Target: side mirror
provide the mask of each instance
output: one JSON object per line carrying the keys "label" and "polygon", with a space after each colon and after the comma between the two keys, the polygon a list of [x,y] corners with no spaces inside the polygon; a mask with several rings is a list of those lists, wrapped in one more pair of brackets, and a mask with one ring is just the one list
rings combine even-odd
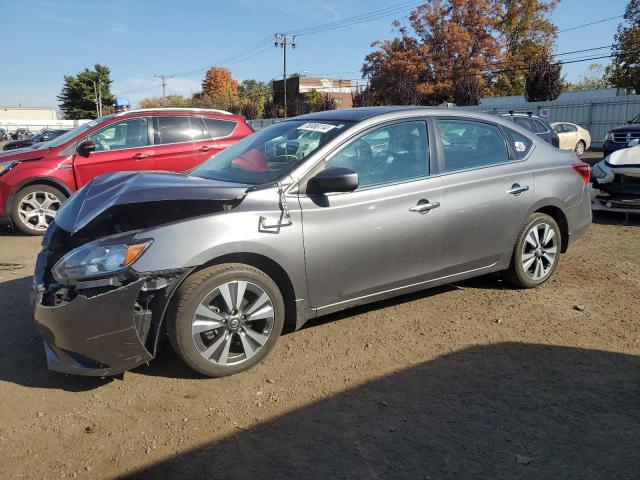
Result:
{"label": "side mirror", "polygon": [[639,145],[640,145],[640,138],[637,138],[630,141],[629,140],[628,147],[635,147]]}
{"label": "side mirror", "polygon": [[83,157],[89,157],[90,153],[95,151],[96,147],[95,143],[87,140],[80,143],[77,147],[77,154]]}
{"label": "side mirror", "polygon": [[344,192],[353,192],[358,186],[358,174],[352,170],[342,167],[335,167],[325,169],[317,174],[308,181],[306,189],[306,193],[312,195],[322,195],[327,193]]}

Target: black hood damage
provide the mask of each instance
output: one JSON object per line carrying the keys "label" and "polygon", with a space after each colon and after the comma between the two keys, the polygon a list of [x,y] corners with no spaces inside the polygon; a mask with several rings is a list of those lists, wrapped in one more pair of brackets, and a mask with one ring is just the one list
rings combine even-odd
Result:
{"label": "black hood damage", "polygon": [[55,224],[73,236],[82,230],[83,235],[98,239],[102,236],[150,227],[178,220],[231,209],[241,202],[250,186],[164,172],[117,172],[95,178],[72,196],[63,206],[56,217]]}

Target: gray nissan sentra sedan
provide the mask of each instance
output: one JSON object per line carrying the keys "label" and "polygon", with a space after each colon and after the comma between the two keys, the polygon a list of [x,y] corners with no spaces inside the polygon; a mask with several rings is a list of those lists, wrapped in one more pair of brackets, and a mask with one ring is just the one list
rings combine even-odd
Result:
{"label": "gray nissan sentra sedan", "polygon": [[95,178],[66,202],[45,236],[34,276],[34,318],[43,338],[49,368],[66,373],[103,376],[120,373],[153,359],[160,339],[167,335],[180,358],[199,373],[215,377],[242,372],[259,362],[272,349],[285,325],[297,329],[311,318],[377,300],[497,271],[517,287],[534,288],[550,278],[561,256],[588,228],[592,219],[587,185],[591,169],[571,152],[562,152],[506,119],[459,110],[406,107],[375,107],[310,114],[279,122],[244,139],[205,162],[189,174],[122,172]]}

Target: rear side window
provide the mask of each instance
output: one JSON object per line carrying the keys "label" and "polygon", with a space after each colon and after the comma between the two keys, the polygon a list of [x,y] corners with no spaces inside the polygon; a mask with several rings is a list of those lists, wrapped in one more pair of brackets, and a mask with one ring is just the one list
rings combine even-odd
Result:
{"label": "rear side window", "polygon": [[158,127],[156,134],[156,144],[167,144],[189,142],[193,141],[201,137],[202,131],[199,125],[192,125],[191,118],[184,116],[176,117],[157,117]]}
{"label": "rear side window", "polygon": [[[232,134],[236,127],[236,122],[232,121],[215,119],[209,118],[203,118],[208,134],[207,138],[219,138],[226,137]],[[206,131],[205,134],[206,137]]]}
{"label": "rear side window", "polygon": [[437,120],[444,152],[445,171],[449,172],[509,162],[509,155],[506,142],[498,127],[491,124],[469,120],[447,119],[442,118]]}
{"label": "rear side window", "polygon": [[562,133],[565,131],[563,125],[564,124],[556,124],[551,128],[557,133]]}
{"label": "rear side window", "polygon": [[575,125],[569,124],[564,124],[564,128],[565,132],[577,132],[577,128]]}
{"label": "rear side window", "polygon": [[512,145],[517,158],[521,159],[525,157],[531,149],[533,141],[527,137],[509,128],[506,128],[509,139]]}

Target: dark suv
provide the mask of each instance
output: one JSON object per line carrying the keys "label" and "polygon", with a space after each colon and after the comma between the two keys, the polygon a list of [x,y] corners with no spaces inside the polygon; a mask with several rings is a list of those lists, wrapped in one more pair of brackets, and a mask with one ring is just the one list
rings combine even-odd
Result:
{"label": "dark suv", "polygon": [[506,114],[502,114],[502,117],[508,118],[515,123],[536,134],[536,135],[557,148],[559,147],[559,138],[557,134],[548,122],[540,117],[536,116],[529,112],[527,113],[520,113],[510,112]]}
{"label": "dark suv", "polygon": [[621,149],[628,148],[630,142],[635,139],[640,139],[640,115],[627,122],[627,125],[615,128],[608,132],[607,132],[603,149],[605,157],[609,155],[613,152]]}

